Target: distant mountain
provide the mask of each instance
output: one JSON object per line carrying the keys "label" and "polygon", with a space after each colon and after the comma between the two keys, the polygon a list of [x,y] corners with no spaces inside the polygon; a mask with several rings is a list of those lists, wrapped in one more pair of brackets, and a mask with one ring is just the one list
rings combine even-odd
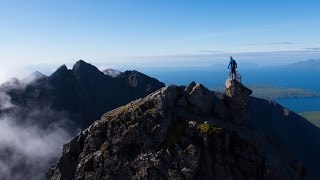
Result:
{"label": "distant mountain", "polygon": [[308,59],[310,60],[302,61],[294,63],[284,66],[284,68],[286,68],[290,70],[307,71],[320,70],[320,59],[317,60],[313,59]]}
{"label": "distant mountain", "polygon": [[26,83],[24,84],[29,84],[40,79],[42,79],[48,77],[40,72],[36,71],[37,72],[34,72],[28,76],[22,79],[21,82]]}
{"label": "distant mountain", "polygon": [[[319,146],[314,146],[319,136],[314,136],[314,140],[305,139],[307,145],[299,144],[303,138],[312,138],[308,135],[318,135],[319,131],[303,118],[291,112],[285,113],[282,107],[269,105],[265,100],[249,97],[252,91],[234,80],[229,88],[223,93],[211,92],[200,84],[191,83],[188,87],[184,87],[171,85],[161,89],[145,97],[113,110],[106,113],[101,118],[64,145],[63,153],[57,165],[51,168],[47,174],[47,179],[52,180],[75,179],[200,179],[211,179],[222,180],[227,179],[288,180],[300,180],[311,179],[308,169],[310,164],[315,168],[319,168],[319,164],[311,164],[319,159]],[[304,156],[292,156],[291,152],[296,150],[286,149],[291,142],[289,147],[301,150],[305,147],[308,154]],[[320,178],[316,175],[317,171],[312,171],[314,180]],[[260,125],[249,126],[249,121],[253,121]],[[264,132],[268,132],[272,137],[265,136]],[[267,128],[259,127],[265,122]],[[313,155],[314,160],[308,159]],[[296,137],[297,143],[293,142]],[[290,121],[294,121],[290,126]]]}
{"label": "distant mountain", "polygon": [[113,75],[118,74],[117,76],[111,77],[98,70],[96,67],[81,60],[74,64],[73,69],[68,69],[64,64],[60,67],[51,75],[47,77],[38,72],[32,74],[26,78],[19,80],[13,79],[5,83],[0,86],[0,92],[6,92],[11,98],[12,103],[25,109],[45,106],[49,106],[55,110],[66,111],[74,122],[81,127],[84,128],[91,124],[94,120],[99,119],[104,112],[125,104],[133,100],[143,97],[165,85],[161,82],[137,71],[127,71],[120,73],[115,70],[107,72],[113,72]]}
{"label": "distant mountain", "polygon": [[122,72],[114,69],[107,69],[102,71],[105,75],[109,75],[111,77],[115,77],[119,76]]}

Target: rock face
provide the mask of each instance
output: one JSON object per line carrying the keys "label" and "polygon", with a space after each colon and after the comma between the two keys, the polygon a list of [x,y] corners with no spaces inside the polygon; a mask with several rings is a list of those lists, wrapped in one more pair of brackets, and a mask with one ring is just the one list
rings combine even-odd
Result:
{"label": "rock face", "polygon": [[226,101],[228,102],[230,111],[230,115],[229,120],[230,120],[236,123],[244,123],[247,119],[248,121],[249,100],[249,95],[251,95],[252,91],[237,81],[233,80],[230,86],[226,88],[225,92],[226,96]]}
{"label": "rock face", "polygon": [[273,101],[252,97],[251,96],[249,104],[249,120],[245,123],[249,126],[261,132],[267,136],[271,140],[276,142],[282,146],[293,156],[297,159],[303,161],[306,167],[308,167],[310,174],[312,175],[312,179],[320,179],[320,133],[320,129],[311,123],[300,116],[276,103]]}
{"label": "rock face", "polygon": [[[82,128],[86,128],[93,122],[101,117],[101,115],[107,111],[125,104],[133,100],[146,96],[152,92],[164,87],[164,84],[155,79],[136,71],[126,71],[114,77],[107,75],[100,71],[94,66],[83,61],[84,60],[80,60],[74,64],[73,69],[69,69],[64,65],[58,68],[51,76],[47,77],[37,72],[25,79],[21,80],[13,80],[0,86],[0,92],[4,92],[10,96],[12,103],[20,107],[25,107],[25,109],[33,109],[37,106],[41,107],[48,106],[55,110],[67,112],[69,114],[68,118],[74,121],[76,125]],[[21,114],[23,112],[13,112]],[[44,121],[44,124],[49,123]]]}
{"label": "rock face", "polygon": [[[64,145],[63,154],[56,166],[51,168],[47,174],[47,179],[55,180],[86,179],[202,179],[309,179],[308,171],[302,163],[291,158],[286,151],[277,144],[269,140],[258,131],[233,121],[229,121],[230,106],[229,102],[238,101],[230,98],[236,97],[237,91],[232,97],[219,93],[211,92],[200,84],[191,83],[188,87],[169,86],[161,89],[143,98],[108,112],[90,126]],[[236,120],[237,112],[230,117]],[[239,123],[244,120],[242,115]],[[244,88],[240,86],[235,91]]]}

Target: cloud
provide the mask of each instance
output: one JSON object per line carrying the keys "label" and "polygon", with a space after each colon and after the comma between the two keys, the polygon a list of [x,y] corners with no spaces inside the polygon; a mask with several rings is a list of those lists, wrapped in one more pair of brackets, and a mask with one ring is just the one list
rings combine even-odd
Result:
{"label": "cloud", "polygon": [[280,42],[258,42],[254,43],[246,44],[246,46],[258,46],[273,45],[291,45],[296,43],[287,41],[282,41]]}
{"label": "cloud", "polygon": [[316,51],[320,51],[320,47],[312,47],[308,48],[303,48],[306,50]]}
{"label": "cloud", "polygon": [[4,92],[0,92],[0,111],[6,110],[14,107],[14,106],[11,102],[11,97],[5,93]]}
{"label": "cloud", "polygon": [[208,53],[222,53],[225,51],[215,50],[203,50],[199,52]]}
{"label": "cloud", "polygon": [[45,174],[50,166],[55,164],[62,151],[62,145],[72,136],[73,132],[66,128],[75,126],[68,118],[67,112],[57,111],[50,108],[50,106],[39,104],[31,108],[17,106],[11,102],[11,97],[4,92],[0,92],[0,163],[0,180],[13,180],[28,179],[39,180],[45,178]]}

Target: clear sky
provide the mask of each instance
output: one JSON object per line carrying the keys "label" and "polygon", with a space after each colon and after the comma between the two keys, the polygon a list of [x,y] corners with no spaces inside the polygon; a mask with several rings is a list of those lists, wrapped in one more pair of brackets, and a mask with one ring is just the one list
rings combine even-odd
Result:
{"label": "clear sky", "polygon": [[257,51],[262,57],[279,52],[284,59],[297,58],[320,58],[320,0],[302,0],[298,1],[290,0],[264,0],[246,1],[236,0],[232,1],[198,0],[50,0],[0,0],[0,58],[1,64],[0,71],[5,69],[5,64],[23,64],[27,65],[40,64],[53,64],[72,63],[79,59],[83,59],[92,62],[104,62],[111,66],[120,62],[131,63],[140,57],[144,57],[142,63],[155,63],[145,57],[164,57],[151,60],[159,64],[167,57],[178,56],[200,55],[226,57],[231,54],[247,57],[254,52],[256,58]]}

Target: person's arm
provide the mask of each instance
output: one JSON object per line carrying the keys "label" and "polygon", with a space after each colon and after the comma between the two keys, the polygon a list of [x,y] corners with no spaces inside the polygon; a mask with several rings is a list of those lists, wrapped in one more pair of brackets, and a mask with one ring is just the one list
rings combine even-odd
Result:
{"label": "person's arm", "polygon": [[230,60],[228,67],[228,69],[230,69],[231,63],[231,62]]}

